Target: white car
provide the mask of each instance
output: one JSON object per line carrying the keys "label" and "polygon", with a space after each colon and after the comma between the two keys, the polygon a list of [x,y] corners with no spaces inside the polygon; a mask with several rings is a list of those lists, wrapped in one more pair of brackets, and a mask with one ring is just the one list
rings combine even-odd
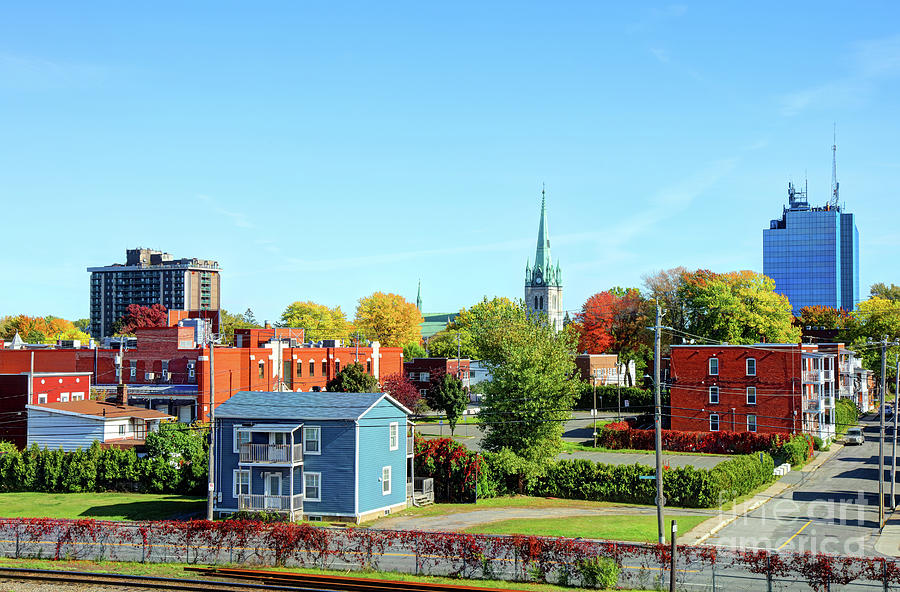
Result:
{"label": "white car", "polygon": [[865,437],[860,427],[852,427],[847,430],[843,440],[845,445],[853,444],[860,445],[865,442]]}

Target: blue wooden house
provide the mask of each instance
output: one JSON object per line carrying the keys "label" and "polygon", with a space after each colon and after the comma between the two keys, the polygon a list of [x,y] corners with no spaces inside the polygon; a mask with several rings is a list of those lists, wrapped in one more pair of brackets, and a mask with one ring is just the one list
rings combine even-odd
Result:
{"label": "blue wooden house", "polygon": [[381,393],[297,392],[243,392],[236,394],[215,409],[215,511],[219,516],[240,510],[284,512],[293,519],[365,521],[407,507],[407,491],[411,492],[413,444],[409,411],[389,396]]}

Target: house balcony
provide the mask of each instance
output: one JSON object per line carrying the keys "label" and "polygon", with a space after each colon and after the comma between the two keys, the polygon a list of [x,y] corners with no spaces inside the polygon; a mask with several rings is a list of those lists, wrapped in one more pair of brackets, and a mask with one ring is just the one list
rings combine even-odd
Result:
{"label": "house balcony", "polygon": [[417,505],[425,505],[434,503],[434,499],[433,478],[416,478],[412,481],[407,481],[407,502]]}
{"label": "house balcony", "polygon": [[282,465],[287,466],[298,465],[303,463],[303,448],[302,444],[264,444],[242,443],[240,447],[240,453],[239,464],[246,464]]}
{"label": "house balcony", "polygon": [[238,496],[238,506],[239,510],[255,511],[272,511],[282,513],[288,513],[292,516],[296,513],[302,513],[303,507],[303,494],[288,495],[242,494]]}
{"label": "house balcony", "polygon": [[806,399],[804,407],[804,412],[807,413],[818,414],[821,410],[820,403],[818,399]]}
{"label": "house balcony", "polygon": [[815,384],[819,384],[833,380],[832,379],[832,371],[828,370],[809,370],[802,372],[802,380],[804,383]]}
{"label": "house balcony", "polygon": [[835,401],[833,396],[826,396],[823,398],[824,408],[829,409],[834,408],[835,404]]}

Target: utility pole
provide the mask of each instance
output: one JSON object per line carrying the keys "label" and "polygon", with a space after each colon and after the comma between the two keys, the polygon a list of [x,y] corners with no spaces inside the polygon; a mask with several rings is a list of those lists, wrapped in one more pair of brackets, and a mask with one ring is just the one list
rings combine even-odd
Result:
{"label": "utility pole", "polygon": [[215,492],[214,470],[215,462],[214,450],[215,434],[214,410],[215,406],[215,382],[214,359],[214,344],[211,339],[209,343],[209,367],[210,371],[209,402],[209,422],[210,428],[209,437],[208,482],[207,520],[213,520],[213,512]]}
{"label": "utility pole", "polygon": [[125,336],[120,337],[119,352],[119,364],[118,362],[119,370],[119,377],[118,384],[121,385],[123,384],[124,364],[124,359],[123,355],[124,353],[123,344]]}
{"label": "utility pole", "polygon": [[658,530],[658,544],[665,544],[664,531],[664,520],[663,509],[665,501],[663,492],[661,428],[661,404],[660,381],[660,334],[662,313],[657,299],[656,306],[656,320],[654,328],[654,396],[655,418],[655,438],[656,484],[657,493],[656,497]]}
{"label": "utility pole", "polygon": [[677,522],[673,518],[671,525],[671,541],[670,564],[670,575],[669,592],[676,592],[676,574],[677,552],[677,545],[676,541],[677,535]]}
{"label": "utility pole", "polygon": [[360,335],[358,331],[357,331],[355,335],[356,337],[355,362],[358,363],[359,361],[359,343]]}
{"label": "utility pole", "polygon": [[593,443],[594,448],[598,447],[597,446],[597,436],[598,438],[597,425],[598,415],[597,410],[596,387],[596,377],[592,375],[593,395],[592,421]]}
{"label": "utility pole", "polygon": [[896,374],[895,397],[894,408],[894,425],[893,430],[892,453],[891,482],[891,506],[892,512],[896,510],[895,488],[896,482],[897,458],[898,420],[900,420],[900,416],[898,416],[897,403],[900,398],[900,351],[896,355],[896,365],[897,369]]}

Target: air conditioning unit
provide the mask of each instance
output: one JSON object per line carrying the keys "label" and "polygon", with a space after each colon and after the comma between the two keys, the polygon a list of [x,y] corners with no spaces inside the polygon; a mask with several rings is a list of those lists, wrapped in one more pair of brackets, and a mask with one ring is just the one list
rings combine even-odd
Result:
{"label": "air conditioning unit", "polygon": [[172,378],[172,373],[170,372],[166,372],[164,375],[164,381],[168,383],[169,382],[171,382]]}

